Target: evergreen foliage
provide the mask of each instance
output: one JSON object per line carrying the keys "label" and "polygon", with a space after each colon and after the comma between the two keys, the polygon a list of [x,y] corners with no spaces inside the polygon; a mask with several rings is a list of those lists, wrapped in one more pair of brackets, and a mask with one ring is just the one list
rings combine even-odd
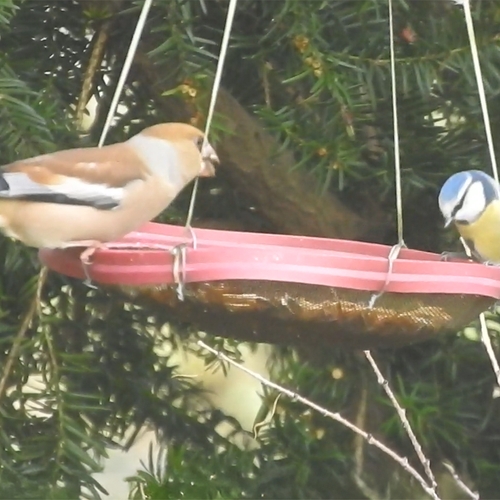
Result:
{"label": "evergreen foliage", "polygon": [[[44,285],[39,313],[35,314],[10,368],[8,355],[34,300],[39,269],[36,251],[0,237],[0,387],[8,369],[7,385],[0,395],[0,498],[98,498],[106,496],[91,474],[99,470],[107,449],[147,423],[160,433],[167,448],[131,480],[131,499],[191,498],[416,498],[424,495],[403,470],[367,445],[361,447],[348,430],[283,397],[272,412],[276,394],[264,394],[262,411],[270,420],[258,433],[258,447],[244,450],[215,431],[222,421],[234,426],[235,437],[245,434],[231,418],[208,406],[194,380],[182,378],[170,358],[181,343],[191,351],[198,334],[157,308],[146,307],[111,290],[90,290],[79,282],[50,273]],[[315,181],[318,197],[338,196],[354,215],[370,219],[383,212],[387,225],[378,239],[394,243],[394,171],[387,1],[383,0],[240,0],[222,85],[296,158],[289,174],[306,173]],[[2,163],[48,151],[97,143],[141,6],[140,0],[0,0],[0,151]],[[451,244],[443,234],[435,197],[442,181],[453,171],[472,168],[490,169],[482,118],[462,10],[450,1],[394,0],[399,113],[407,243],[413,247],[440,251]],[[438,465],[445,459],[487,499],[500,492],[499,411],[491,368],[478,340],[459,335],[402,349],[375,353],[436,470],[444,498],[455,496]],[[201,127],[206,111],[227,8],[227,0],[156,0],[107,142],[121,139],[154,122],[174,120],[179,108]],[[414,457],[401,426],[362,356],[320,346],[301,352],[281,346],[271,361],[273,378],[326,407],[342,413],[404,455]],[[243,188],[223,170],[219,178],[202,186],[196,213],[221,224],[238,222],[243,228],[281,231],[265,218],[265,208],[238,194]],[[498,28],[500,5],[496,0],[472,0],[494,138],[499,136],[500,43]],[[100,102],[95,123],[87,134],[81,134],[73,117],[85,83]],[[186,192],[162,218],[182,223],[190,195]],[[214,137],[231,137],[224,115],[216,116]],[[220,350],[238,357],[237,342],[211,338]],[[102,60],[93,59],[100,34],[106,44]],[[98,67],[93,79],[87,77],[91,61]],[[154,67],[154,78],[142,70]],[[355,455],[362,452],[362,468]]]}

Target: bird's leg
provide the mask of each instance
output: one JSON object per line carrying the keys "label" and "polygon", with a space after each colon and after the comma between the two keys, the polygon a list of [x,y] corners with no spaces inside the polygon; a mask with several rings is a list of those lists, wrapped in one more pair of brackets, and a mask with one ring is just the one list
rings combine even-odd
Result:
{"label": "bird's leg", "polygon": [[490,267],[500,267],[500,263],[496,262],[488,261],[483,261],[482,263],[487,266]]}
{"label": "bird's leg", "polygon": [[99,245],[93,244],[94,245],[89,245],[80,255],[80,259],[82,263],[83,264],[87,266],[91,265],[91,258],[97,249],[102,248],[104,247],[100,244]]}
{"label": "bird's leg", "polygon": [[127,249],[148,250],[160,250],[170,252],[172,247],[170,246],[152,243],[141,243],[113,242],[105,243],[95,240],[83,240],[81,241],[75,241],[65,245],[65,248],[74,247],[86,247],[80,255],[80,259],[85,277],[84,284],[92,288],[96,288],[92,283],[89,272],[89,268],[92,263],[92,257],[97,250]]}
{"label": "bird's leg", "polygon": [[79,244],[71,246],[88,246],[80,255],[80,259],[85,277],[84,284],[91,288],[97,288],[92,282],[89,271],[89,268],[92,262],[91,258],[97,249],[103,247],[103,244],[97,241],[84,241],[80,242],[74,242]]}
{"label": "bird's leg", "polygon": [[[92,262],[91,259],[97,249],[103,249],[101,250],[110,249],[145,249],[150,250],[154,249],[170,251],[170,247],[164,245],[136,243],[102,243],[95,241],[91,241],[87,242],[80,242],[90,244],[80,255],[80,258],[85,276],[84,284],[91,288],[97,288],[92,282],[89,271]],[[82,244],[77,246],[83,246]]]}
{"label": "bird's leg", "polygon": [[441,260],[446,261],[450,259],[455,259],[466,260],[478,263],[490,267],[500,267],[500,262],[486,261],[481,259],[477,256],[473,254],[470,256],[463,252],[443,252],[441,255]]}
{"label": "bird's leg", "polygon": [[99,241],[95,240],[82,240],[70,242],[64,245],[64,248],[81,247],[85,248],[80,255],[80,259],[85,277],[84,284],[92,288],[98,288],[92,284],[89,272],[89,268],[92,262],[91,258],[97,249],[106,247],[105,245]]}

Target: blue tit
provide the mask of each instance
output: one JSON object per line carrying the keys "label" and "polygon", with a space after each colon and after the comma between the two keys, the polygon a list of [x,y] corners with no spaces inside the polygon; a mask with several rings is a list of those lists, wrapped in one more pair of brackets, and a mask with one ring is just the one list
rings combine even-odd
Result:
{"label": "blue tit", "polygon": [[445,219],[445,227],[453,222],[475,257],[481,261],[491,263],[500,264],[500,186],[493,178],[481,171],[475,170],[470,170],[454,174],[445,182],[441,189],[438,200],[440,209]]}

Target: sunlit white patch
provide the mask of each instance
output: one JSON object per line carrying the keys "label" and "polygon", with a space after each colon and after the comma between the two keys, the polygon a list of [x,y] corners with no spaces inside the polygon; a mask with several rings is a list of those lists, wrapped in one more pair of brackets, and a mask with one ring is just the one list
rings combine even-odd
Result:
{"label": "sunlit white patch", "polygon": [[98,165],[96,162],[80,162],[75,165],[78,167],[79,167],[91,169],[96,169]]}

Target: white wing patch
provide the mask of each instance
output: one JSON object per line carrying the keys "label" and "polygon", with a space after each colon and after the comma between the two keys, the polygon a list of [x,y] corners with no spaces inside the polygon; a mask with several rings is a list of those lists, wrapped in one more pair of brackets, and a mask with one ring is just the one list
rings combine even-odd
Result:
{"label": "white wing patch", "polygon": [[102,184],[95,184],[86,182],[76,178],[66,177],[63,183],[49,185],[41,184],[33,181],[24,172],[5,172],[0,174],[8,185],[8,190],[0,190],[0,198],[31,199],[35,201],[85,205],[94,206],[95,208],[110,209],[117,207],[123,199],[125,193],[123,188],[112,187]]}

